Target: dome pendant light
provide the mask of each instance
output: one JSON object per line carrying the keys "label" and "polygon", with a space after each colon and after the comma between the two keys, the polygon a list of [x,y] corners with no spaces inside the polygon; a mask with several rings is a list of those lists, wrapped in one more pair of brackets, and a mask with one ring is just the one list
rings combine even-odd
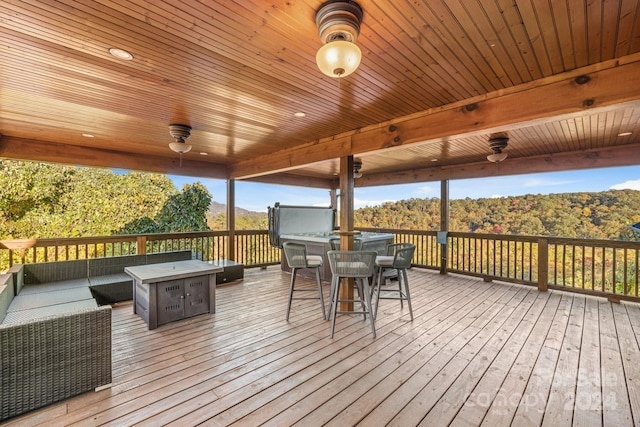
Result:
{"label": "dome pendant light", "polygon": [[489,138],[489,144],[493,154],[487,156],[487,160],[496,163],[503,161],[507,158],[508,154],[501,151],[506,148],[508,144],[509,138],[505,135],[497,135]]}
{"label": "dome pendant light", "polygon": [[361,60],[361,50],[354,44],[350,42],[342,40],[336,40],[326,44],[319,49],[316,56],[316,61],[319,68],[325,75],[338,78],[348,76],[356,70]]}
{"label": "dome pendant light", "polygon": [[358,68],[362,55],[361,50],[355,43],[360,31],[360,26],[363,16],[363,12],[360,6],[354,1],[331,0],[324,3],[317,11],[315,16],[320,38],[324,45],[317,51],[316,58],[317,65],[324,74],[330,77],[339,78],[348,76]]}
{"label": "dome pendant light", "polygon": [[187,125],[179,124],[170,124],[169,127],[169,131],[171,135],[176,141],[169,144],[170,149],[175,152],[179,153],[180,157],[180,167],[182,167],[182,155],[190,151],[192,147],[191,145],[185,143],[185,141],[190,135],[191,127]]}
{"label": "dome pendant light", "polygon": [[353,174],[354,179],[357,179],[362,177],[363,175],[361,170],[362,166],[362,161],[359,159],[354,159],[354,164],[353,162],[354,167]]}

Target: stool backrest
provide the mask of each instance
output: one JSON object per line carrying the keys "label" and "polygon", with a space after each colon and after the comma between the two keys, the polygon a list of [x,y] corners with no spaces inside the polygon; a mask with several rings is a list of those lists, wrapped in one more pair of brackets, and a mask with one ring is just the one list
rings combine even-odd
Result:
{"label": "stool backrest", "polygon": [[387,255],[390,256],[394,256],[397,250],[410,247],[413,246],[415,249],[415,245],[414,245],[410,243],[394,243],[396,244],[391,244],[387,245]]}
{"label": "stool backrest", "polygon": [[415,249],[415,245],[411,244],[405,244],[405,246],[399,248],[395,251],[393,263],[393,268],[397,268],[404,269],[411,267],[412,259],[414,255]]}
{"label": "stool backrest", "polygon": [[291,242],[286,242],[283,244],[283,248],[285,255],[286,260],[290,268],[307,268],[307,259],[306,246],[303,244]]}
{"label": "stool backrest", "polygon": [[[329,241],[331,248],[331,250],[339,251],[340,249],[340,238],[331,238]],[[361,239],[354,238],[354,250],[357,251],[363,250],[362,249],[363,244]]]}
{"label": "stool backrest", "polygon": [[374,251],[328,251],[327,255],[330,265],[331,270],[333,274],[342,277],[372,277],[375,266],[375,259],[378,254]]}

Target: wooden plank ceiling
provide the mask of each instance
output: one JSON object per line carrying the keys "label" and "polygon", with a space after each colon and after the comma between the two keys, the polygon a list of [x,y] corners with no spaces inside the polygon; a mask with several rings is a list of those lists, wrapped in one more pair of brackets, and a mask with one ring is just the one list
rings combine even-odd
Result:
{"label": "wooden plank ceiling", "polygon": [[[358,71],[338,81],[323,75],[315,65],[315,53],[321,44],[313,15],[322,1],[122,0],[68,0],[37,2],[4,0],[0,12],[0,157],[152,171],[207,177],[242,179],[334,188],[341,156],[354,155],[362,160],[364,176],[355,185],[373,185],[596,167],[640,164],[640,0],[610,0],[506,1],[502,0],[358,1],[365,14],[357,43],[364,55]],[[178,155],[170,150],[169,123],[184,123],[194,128],[188,141],[193,147],[180,164]],[[496,165],[487,161],[489,136],[499,132],[509,135],[508,159]],[[108,53],[114,46],[132,53],[132,61],[119,60]],[[589,76],[588,83],[577,84],[577,76]]]}

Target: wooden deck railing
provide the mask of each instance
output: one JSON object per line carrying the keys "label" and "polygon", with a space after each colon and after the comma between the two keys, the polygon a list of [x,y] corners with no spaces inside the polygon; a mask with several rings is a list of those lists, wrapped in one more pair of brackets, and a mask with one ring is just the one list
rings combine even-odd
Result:
{"label": "wooden deck railing", "polygon": [[525,236],[497,235],[476,235],[472,233],[449,233],[448,240],[448,261],[447,270],[452,272],[469,274],[486,278],[496,278],[517,283],[536,285],[538,282],[537,238]]}
{"label": "wooden deck railing", "polygon": [[[393,233],[395,242],[410,242],[416,245],[413,266],[449,272],[536,286],[542,290],[551,288],[604,296],[610,299],[640,301],[639,286],[640,242],[576,239],[449,232],[446,237],[447,246],[440,244],[436,231],[359,228],[363,231]],[[237,230],[233,235],[233,257],[226,254],[229,247],[229,232],[222,231],[73,238],[0,240],[0,271],[6,271],[12,264],[20,263],[80,259],[187,249],[193,251],[198,259],[209,260],[232,259],[250,267],[280,264],[280,250],[270,245],[267,230]]]}
{"label": "wooden deck railing", "polygon": [[248,266],[262,266],[280,263],[280,251],[269,245],[268,232],[264,230],[253,230],[249,231],[236,231],[234,237],[234,257],[229,257],[227,253],[229,235],[228,231],[216,231],[200,232],[111,236],[72,238],[0,240],[0,271],[5,271],[12,265],[19,263],[50,262],[64,260],[72,260],[180,250],[191,250],[199,259],[212,261],[231,258]]}
{"label": "wooden deck railing", "polygon": [[587,240],[556,238],[548,238],[548,279],[549,287],[573,290],[605,295],[614,299],[623,299],[639,296],[639,288],[638,281],[639,277],[638,266],[640,262],[640,242],[615,241],[603,240]]}
{"label": "wooden deck railing", "polygon": [[[448,232],[447,237],[445,271],[480,277],[489,280],[498,279],[503,281],[536,286],[542,290],[550,288],[602,296],[615,300],[631,300],[640,302],[639,288],[640,242],[503,235]],[[366,228],[361,231],[383,232],[394,234],[394,242],[408,242],[416,244],[416,253],[413,262],[416,266],[440,270],[442,263],[442,247],[437,240],[437,232]]]}
{"label": "wooden deck railing", "polygon": [[264,266],[268,265],[279,264],[281,255],[280,249],[271,246],[267,230],[235,230],[235,260],[241,262],[247,266]]}
{"label": "wooden deck railing", "polygon": [[389,229],[365,228],[358,227],[358,230],[369,232],[376,232],[393,234],[395,243],[405,242],[417,245],[412,264],[418,267],[432,269],[440,269],[441,261],[441,246],[437,242],[437,231],[432,231]]}

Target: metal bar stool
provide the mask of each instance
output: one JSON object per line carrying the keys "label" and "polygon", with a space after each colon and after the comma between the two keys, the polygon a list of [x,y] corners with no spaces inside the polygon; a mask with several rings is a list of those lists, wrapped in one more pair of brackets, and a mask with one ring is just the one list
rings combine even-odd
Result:
{"label": "metal bar stool", "polygon": [[[340,251],[340,237],[329,238],[329,243],[332,250],[336,251]],[[358,238],[354,238],[354,243],[353,250],[358,251],[362,250],[363,244],[362,240]],[[356,288],[361,296],[362,295],[361,284],[356,282]],[[333,285],[330,291],[330,295],[333,295]],[[373,283],[370,285],[373,286]]]}
{"label": "metal bar stool", "polygon": [[[336,314],[363,314],[366,319],[368,313],[374,339],[376,335],[373,313],[371,303],[371,294],[369,284],[369,278],[373,275],[373,271],[375,267],[376,252],[360,251],[328,251],[327,255],[332,273],[331,294],[331,309],[330,313],[331,321],[331,328],[330,335],[332,338],[334,334]],[[358,299],[339,299],[339,287],[341,278],[353,278],[359,286]],[[339,302],[361,303],[362,311],[338,311],[337,308]]]}
{"label": "metal bar stool", "polygon": [[[286,318],[288,322],[292,301],[295,300],[319,299],[322,309],[323,319],[327,319],[325,310],[322,286],[320,275],[320,268],[323,263],[322,257],[317,255],[307,255],[306,250],[306,245],[292,242],[284,242],[283,247],[287,263],[291,269],[291,276],[289,297]],[[315,292],[315,289],[295,289],[296,271],[303,268],[315,269],[318,296],[308,297],[293,297],[294,292]]]}
{"label": "metal bar stool", "polygon": [[[403,308],[403,301],[406,300],[408,304],[411,320],[413,320],[411,301],[408,280],[406,270],[411,267],[411,263],[415,250],[415,245],[410,243],[398,243],[387,246],[387,256],[376,256],[375,265],[377,273],[373,291],[375,295],[375,304],[374,317],[377,316],[377,312],[379,307],[380,299],[392,299],[399,300]],[[398,289],[389,288],[381,289],[384,279],[389,279],[397,275]],[[385,276],[385,271],[392,273]]]}

